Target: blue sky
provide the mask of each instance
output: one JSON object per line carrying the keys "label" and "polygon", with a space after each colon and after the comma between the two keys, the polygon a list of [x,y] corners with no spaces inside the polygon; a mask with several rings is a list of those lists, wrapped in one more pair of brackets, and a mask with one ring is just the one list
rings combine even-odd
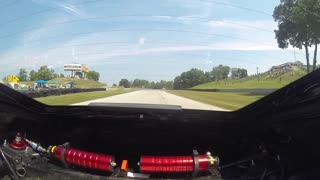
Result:
{"label": "blue sky", "polygon": [[[1,0],[0,8],[0,76],[3,77],[9,74],[17,74],[19,68],[36,69],[45,64],[59,73],[63,72],[63,64],[75,62],[87,64],[90,70],[100,71],[101,81],[109,84],[116,83],[122,78],[127,78],[131,80],[137,78],[157,81],[162,79],[171,80],[182,72],[194,67],[207,71],[220,64],[249,69],[249,74],[255,74],[257,66],[261,72],[268,70],[271,66],[295,60],[293,47],[283,51],[278,48],[273,31],[277,26],[272,17],[274,7],[279,4],[279,0],[258,1],[254,0],[26,0],[22,1],[8,0]],[[304,54],[302,50],[295,50],[297,60],[305,61]]]}

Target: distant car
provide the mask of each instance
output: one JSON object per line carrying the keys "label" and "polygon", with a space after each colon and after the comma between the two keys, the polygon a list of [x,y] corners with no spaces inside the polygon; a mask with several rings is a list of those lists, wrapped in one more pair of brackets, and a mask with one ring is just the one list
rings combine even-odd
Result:
{"label": "distant car", "polygon": [[65,88],[74,88],[76,84],[75,82],[69,82],[66,86],[65,84]]}

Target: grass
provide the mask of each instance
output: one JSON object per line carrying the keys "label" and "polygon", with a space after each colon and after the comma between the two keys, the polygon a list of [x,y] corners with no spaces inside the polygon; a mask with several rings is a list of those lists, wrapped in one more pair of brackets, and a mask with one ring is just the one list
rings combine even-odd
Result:
{"label": "grass", "polygon": [[194,100],[226,109],[231,110],[236,110],[241,108],[258,100],[264,96],[261,95],[254,95],[246,93],[240,93],[220,92],[201,92],[197,91],[179,90],[167,90],[167,92],[180,96]]}
{"label": "grass", "polygon": [[55,78],[57,79],[52,79],[57,81],[61,84],[64,85],[70,82],[75,82],[76,84],[76,88],[93,88],[106,87],[106,84],[92,80],[88,80],[72,78]]}
{"label": "grass", "polygon": [[260,77],[259,82],[257,78],[252,76],[246,78],[240,79],[230,79],[222,81],[206,83],[207,84],[202,84],[194,87],[191,89],[241,89],[262,88],[273,88],[277,89],[287,85],[305,75],[306,75],[306,71],[299,69],[296,68],[279,76],[272,76],[268,74],[262,74]]}
{"label": "grass", "polygon": [[[70,82],[75,82],[76,84],[76,88],[95,88],[106,87],[106,84],[99,82],[91,80],[78,79],[74,78],[56,78],[52,80],[54,80],[58,81],[63,86]],[[24,84],[31,86],[34,84],[34,81],[24,81],[19,83]]]}
{"label": "grass", "polygon": [[50,105],[68,105],[96,99],[101,98],[107,97],[120,94],[126,93],[134,91],[134,89],[117,89],[119,90],[106,91],[102,91],[88,92],[71,94],[55,96],[51,96],[45,97],[36,98],[34,99],[45,104]]}

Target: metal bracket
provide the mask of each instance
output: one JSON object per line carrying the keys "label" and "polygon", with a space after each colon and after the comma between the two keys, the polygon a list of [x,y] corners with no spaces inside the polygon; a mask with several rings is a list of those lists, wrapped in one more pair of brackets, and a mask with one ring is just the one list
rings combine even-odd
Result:
{"label": "metal bracket", "polygon": [[194,177],[196,177],[198,175],[199,169],[199,155],[197,151],[198,150],[193,150],[193,154],[194,168],[192,175]]}
{"label": "metal bracket", "polygon": [[67,149],[70,145],[70,143],[68,142],[65,143],[61,146],[63,147],[61,151],[60,159],[63,164],[65,167],[66,168],[68,168],[69,167],[65,160],[64,153],[65,155],[66,147]]}

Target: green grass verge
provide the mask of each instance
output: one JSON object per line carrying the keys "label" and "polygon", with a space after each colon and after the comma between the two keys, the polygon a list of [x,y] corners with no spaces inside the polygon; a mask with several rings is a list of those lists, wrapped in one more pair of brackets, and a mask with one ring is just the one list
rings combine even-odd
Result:
{"label": "green grass verge", "polygon": [[167,90],[168,93],[170,93],[187,98],[201,102],[212,105],[222,108],[230,110],[237,110],[249,104],[258,100],[264,96],[260,95],[254,95],[246,93],[241,93],[221,92],[201,92],[197,91],[179,90]]}
{"label": "green grass verge", "polygon": [[106,84],[92,80],[88,80],[72,78],[55,78],[57,79],[52,79],[58,81],[60,84],[65,85],[70,82],[75,82],[76,84],[76,88],[93,88],[106,87]]}
{"label": "green grass verge", "polygon": [[261,75],[259,81],[258,81],[257,77],[255,77],[251,76],[246,78],[240,79],[229,79],[216,82],[212,82],[204,84],[199,85],[192,88],[193,89],[242,89],[263,88],[280,88],[306,75],[306,71],[305,71],[301,69],[293,69],[293,70],[278,76],[274,75],[266,74]]}
{"label": "green grass verge", "polygon": [[126,93],[134,91],[134,89],[117,89],[119,90],[102,91],[88,92],[71,94],[55,96],[51,96],[45,97],[36,98],[34,99],[45,104],[50,105],[68,105],[96,99],[101,98],[107,97],[120,94]]}

